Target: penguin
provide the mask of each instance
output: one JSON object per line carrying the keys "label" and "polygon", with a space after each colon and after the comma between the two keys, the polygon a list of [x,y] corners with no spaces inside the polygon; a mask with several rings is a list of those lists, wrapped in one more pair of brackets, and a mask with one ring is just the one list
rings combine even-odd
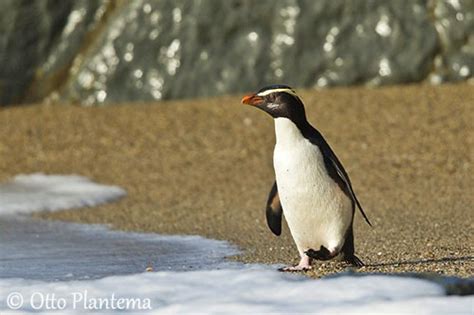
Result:
{"label": "penguin", "polygon": [[356,267],[365,265],[355,254],[353,228],[354,213],[357,206],[368,225],[372,226],[357,198],[348,175],[342,164],[321,133],[308,122],[303,103],[292,88],[286,85],[272,85],[263,88],[256,93],[242,97],[242,103],[253,106],[269,114],[274,120],[276,143],[274,148],[273,161],[275,173],[275,181],[270,191],[266,206],[266,217],[269,228],[278,237],[281,233],[281,223],[283,214],[301,258],[297,265],[281,268],[280,271],[305,271],[311,269],[312,260],[329,260],[341,254],[344,261]]}

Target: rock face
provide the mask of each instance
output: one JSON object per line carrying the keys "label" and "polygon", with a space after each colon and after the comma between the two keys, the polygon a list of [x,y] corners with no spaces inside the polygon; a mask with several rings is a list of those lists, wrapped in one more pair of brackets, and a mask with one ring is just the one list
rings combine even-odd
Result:
{"label": "rock face", "polygon": [[474,70],[474,2],[469,0],[394,1],[340,0],[261,0],[203,0],[197,1],[177,0],[93,1],[35,0],[5,0],[0,3],[0,64],[0,103],[5,104],[44,100],[80,103],[86,105],[208,96],[254,90],[263,85],[278,82],[298,87],[321,87],[337,85],[362,84],[378,85],[428,80],[433,83],[470,79]]}
{"label": "rock face", "polygon": [[8,104],[40,100],[53,90],[61,85],[60,79],[67,79],[71,63],[76,58],[86,34],[93,30],[105,11],[105,6],[97,1],[80,0],[76,1],[70,0],[63,1],[53,0],[1,0],[0,6],[0,104]]}

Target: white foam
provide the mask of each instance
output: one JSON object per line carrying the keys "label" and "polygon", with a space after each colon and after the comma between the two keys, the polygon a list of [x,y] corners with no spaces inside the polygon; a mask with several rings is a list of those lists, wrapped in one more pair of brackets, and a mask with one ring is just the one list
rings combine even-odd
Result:
{"label": "white foam", "polygon": [[[13,279],[0,280],[0,309],[8,310],[5,299],[12,291],[20,292],[24,301],[21,311],[34,311],[30,304],[31,296],[36,292],[66,300],[66,310],[81,313],[84,309],[84,302],[74,303],[74,291],[84,298],[87,291],[87,299],[100,299],[108,300],[122,298],[126,299],[139,298],[143,304],[148,298],[151,309],[146,311],[156,314],[175,314],[198,313],[212,314],[223,313],[227,314],[260,313],[285,314],[289,313],[346,314],[470,314],[474,300],[472,296],[463,297],[445,296],[444,289],[439,285],[425,280],[401,277],[375,275],[358,277],[350,276],[313,280],[302,277],[279,273],[266,267],[251,267],[238,270],[218,270],[210,271],[145,273],[126,276],[116,276],[90,281],[75,281],[50,283],[38,281]],[[137,308],[133,309],[129,308],[129,312],[138,312]],[[42,311],[48,311],[43,306]],[[103,306],[101,311],[106,311]]]}
{"label": "white foam", "polygon": [[25,214],[40,211],[54,211],[73,208],[93,206],[114,200],[124,196],[127,193],[121,187],[103,185],[95,183],[85,177],[73,175],[46,175],[38,173],[36,174],[15,176],[11,181],[0,184],[0,215]]}
{"label": "white foam", "polygon": [[[149,235],[139,235],[108,231],[100,227],[81,227],[75,225],[29,221],[15,216],[1,218],[0,223],[3,250],[1,259],[5,268],[0,284],[0,310],[1,314],[33,312],[49,313],[60,307],[65,306],[57,314],[81,314],[85,312],[111,312],[118,311],[117,299],[140,299],[140,304],[122,310],[132,313],[145,312],[156,314],[183,314],[188,313],[223,314],[261,313],[284,314],[292,313],[339,314],[470,314],[474,301],[473,296],[462,297],[446,296],[442,285],[419,279],[378,275],[360,276],[343,275],[338,277],[317,280],[275,272],[275,266],[248,266],[240,264],[219,264],[221,258],[233,249],[225,244],[217,244],[194,237],[176,237],[168,240]],[[51,211],[76,207],[91,206],[121,197],[126,193],[120,187],[99,185],[81,176],[48,176],[41,174],[16,176],[12,181],[0,185],[0,215],[19,214],[45,210]],[[189,265],[189,256],[198,260],[190,265],[211,261],[219,270],[203,270],[184,272],[161,271],[153,273],[140,273],[131,275],[117,274],[144,270],[148,260],[160,263],[160,257],[155,257],[151,253],[168,257],[172,265]],[[7,303],[12,294],[20,294],[22,303],[18,311],[13,311]],[[98,298],[108,302],[97,309],[90,307]],[[101,277],[108,274],[115,275],[98,279],[80,281],[71,279],[87,279],[84,275]],[[179,256],[172,256],[169,246],[183,254]],[[122,270],[109,261],[116,259],[119,267],[127,267]],[[124,249],[137,249],[118,255]],[[19,268],[13,268],[9,262],[13,261]],[[51,275],[47,275],[43,268],[49,268]],[[21,272],[21,267],[27,268],[29,272]],[[93,269],[82,268],[81,263]],[[64,304],[58,305],[59,301],[64,299]],[[197,253],[194,248],[204,250]],[[43,279],[62,279],[57,281]],[[66,253],[65,248],[72,250]],[[92,243],[97,246],[88,247]]]}

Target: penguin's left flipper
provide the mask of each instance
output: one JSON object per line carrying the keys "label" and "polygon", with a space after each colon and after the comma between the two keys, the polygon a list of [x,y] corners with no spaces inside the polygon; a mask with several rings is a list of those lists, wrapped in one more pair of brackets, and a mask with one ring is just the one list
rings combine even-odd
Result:
{"label": "penguin's left flipper", "polygon": [[318,145],[323,155],[326,168],[329,175],[340,187],[345,194],[351,199],[353,203],[360,211],[365,220],[369,226],[373,226],[372,225],[365,213],[354,191],[349,177],[342,164],[339,160],[336,155],[331,148],[322,135],[317,130],[313,128],[313,134],[318,135],[315,137],[309,138],[310,142]]}
{"label": "penguin's left flipper", "polygon": [[274,234],[278,236],[281,234],[281,230],[282,212],[283,212],[278,193],[276,181],[275,181],[270,192],[267,202],[266,207],[266,217],[267,223],[270,229]]}

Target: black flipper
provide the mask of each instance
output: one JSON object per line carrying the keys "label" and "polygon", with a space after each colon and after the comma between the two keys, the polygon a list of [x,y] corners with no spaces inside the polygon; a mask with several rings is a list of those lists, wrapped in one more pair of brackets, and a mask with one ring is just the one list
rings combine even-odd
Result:
{"label": "black flipper", "polygon": [[270,229],[275,235],[279,236],[281,233],[282,211],[282,207],[280,201],[278,193],[276,181],[275,181],[270,192],[267,202],[266,207],[266,215],[267,223]]}
{"label": "black flipper", "polygon": [[347,234],[342,250],[343,256],[344,261],[356,267],[360,267],[364,266],[364,264],[356,255],[355,257],[354,248],[354,244],[353,231],[352,222]]}
{"label": "black flipper", "polygon": [[352,201],[359,209],[366,222],[371,226],[372,226],[361,205],[357,198],[348,175],[345,170],[342,164],[334,153],[329,145],[319,131],[309,125],[308,125],[304,131],[305,137],[309,139],[313,143],[317,144],[323,154],[325,165],[327,169],[328,173],[334,181],[336,181],[344,192]]}

